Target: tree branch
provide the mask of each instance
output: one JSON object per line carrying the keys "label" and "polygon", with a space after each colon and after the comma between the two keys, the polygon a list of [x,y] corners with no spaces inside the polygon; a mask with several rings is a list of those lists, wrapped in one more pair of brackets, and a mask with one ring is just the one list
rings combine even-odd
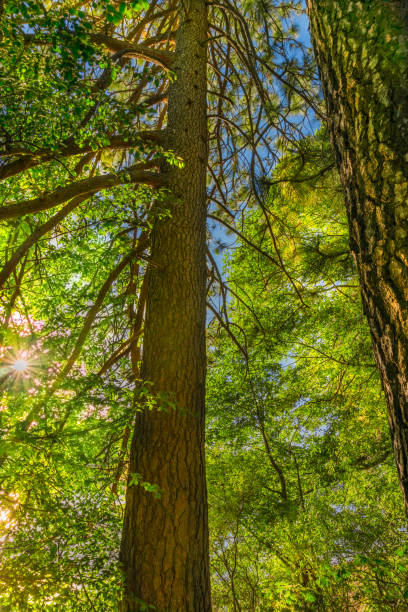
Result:
{"label": "tree branch", "polygon": [[115,135],[110,137],[102,144],[95,144],[94,142],[86,141],[81,144],[75,143],[73,137],[62,143],[58,151],[41,150],[33,151],[24,147],[12,147],[7,150],[0,153],[0,157],[19,157],[20,159],[15,160],[0,168],[0,181],[43,163],[51,161],[60,157],[68,157],[82,154],[98,150],[115,149],[125,149],[137,147],[140,142],[151,142],[160,145],[164,143],[165,130],[159,131],[147,131],[128,138],[123,135]]}
{"label": "tree branch", "polygon": [[141,170],[139,165],[121,171],[117,174],[108,174],[81,180],[45,194],[38,198],[22,201],[6,206],[0,208],[0,220],[4,220],[8,219],[36,213],[47,210],[79,196],[90,195],[102,190],[112,187],[132,183],[139,183],[146,184],[156,187],[161,187],[164,183],[162,177],[157,173],[150,172]]}
{"label": "tree branch", "polygon": [[56,226],[67,216],[81,203],[93,194],[86,194],[85,196],[81,196],[73,199],[63,208],[46,222],[35,229],[17,249],[3,267],[0,271],[0,289],[6,281],[16,268],[18,264],[33,245],[43,236]]}

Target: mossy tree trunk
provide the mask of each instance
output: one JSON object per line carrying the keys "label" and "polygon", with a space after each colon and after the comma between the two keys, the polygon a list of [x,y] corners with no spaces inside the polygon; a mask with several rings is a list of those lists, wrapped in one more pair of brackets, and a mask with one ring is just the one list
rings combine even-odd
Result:
{"label": "mossy tree trunk", "polygon": [[[170,86],[168,114],[168,147],[184,160],[184,168],[167,165],[163,172],[171,194],[165,204],[170,209],[171,217],[157,222],[153,230],[151,260],[148,271],[145,326],[141,378],[151,384],[151,391],[158,399],[158,408],[137,413],[131,449],[130,474],[139,474],[142,481],[158,487],[160,498],[136,484],[128,485],[121,552],[121,557],[126,583],[126,594],[121,608],[127,612],[142,609],[140,601],[152,606],[159,612],[205,612],[211,609],[210,596],[206,485],[205,477],[204,440],[206,272],[206,177],[207,155],[206,77],[207,10],[205,0],[188,0],[179,5],[179,26],[176,39],[175,78]],[[166,397],[177,406],[173,410],[162,397]]]}
{"label": "mossy tree trunk", "polygon": [[363,304],[371,332],[376,360],[387,399],[389,424],[397,467],[406,510],[408,510],[408,3],[394,0],[307,0],[311,32],[325,98],[332,142],[345,193],[350,233],[350,242],[359,272]]}

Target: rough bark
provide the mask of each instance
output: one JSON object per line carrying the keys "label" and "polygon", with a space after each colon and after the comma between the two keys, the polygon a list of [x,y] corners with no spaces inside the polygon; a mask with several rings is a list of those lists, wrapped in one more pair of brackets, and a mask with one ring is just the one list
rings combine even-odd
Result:
{"label": "rough bark", "polygon": [[363,304],[371,332],[375,356],[387,401],[389,423],[395,458],[406,510],[408,511],[408,228],[408,6],[406,2],[389,0],[308,0],[311,31],[325,98],[332,142],[345,193],[350,232],[350,244],[358,266]]}
{"label": "rough bark", "polygon": [[[209,563],[204,444],[205,351],[206,231],[206,173],[207,151],[206,84],[206,56],[207,16],[205,0],[189,0],[180,4],[174,68],[176,76],[169,91],[168,126],[168,147],[184,160],[184,167],[166,166],[164,170],[165,182],[172,194],[166,204],[170,209],[171,217],[157,222],[152,234],[152,260],[148,271],[145,326],[141,375],[143,381],[147,381],[159,404],[152,410],[145,409],[137,414],[130,456],[130,474],[140,474],[141,480],[158,486],[161,493],[159,500],[140,485],[128,484],[121,552],[121,557],[126,583],[126,594],[121,608],[127,612],[141,609],[140,600],[161,612],[210,611]],[[177,408],[172,408],[161,398],[165,393]]]}

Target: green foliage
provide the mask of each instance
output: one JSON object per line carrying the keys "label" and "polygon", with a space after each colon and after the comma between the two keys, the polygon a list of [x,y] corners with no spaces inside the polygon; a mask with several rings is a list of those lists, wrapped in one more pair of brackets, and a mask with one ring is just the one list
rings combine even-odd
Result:
{"label": "green foliage", "polygon": [[[223,278],[231,290],[228,299],[212,278],[208,298],[219,301],[222,329],[215,320],[209,326],[207,447],[214,602],[218,610],[396,610],[406,605],[407,563],[406,531],[388,438],[384,400],[378,381],[348,241],[343,200],[325,132],[300,140],[302,125],[315,94],[313,61],[296,38],[296,26],[283,26],[299,3],[263,1],[238,3],[252,38],[247,63],[238,63],[243,47],[230,63],[221,63],[229,43],[217,47],[219,35],[214,36],[210,60],[219,60],[221,69],[209,70],[210,212],[218,225],[209,241],[209,253],[224,251],[226,241],[234,241],[224,260]],[[0,298],[0,545],[0,606],[2,610],[116,610],[121,583],[117,562],[126,483],[127,451],[135,412],[141,408],[166,411],[181,410],[166,392],[154,395],[139,373],[143,328],[136,325],[149,253],[149,232],[171,215],[165,189],[158,192],[145,185],[123,184],[88,195],[87,199],[30,245],[4,284]],[[33,199],[79,180],[108,173],[128,177],[131,164],[146,162],[156,170],[163,160],[182,169],[185,162],[160,144],[147,143],[139,134],[162,125],[161,116],[145,100],[166,88],[174,76],[136,58],[129,60],[96,42],[95,33],[126,41],[149,8],[146,1],[94,0],[80,6],[75,1],[6,1],[1,22],[0,122],[1,170],[11,162],[41,161],[1,182],[0,197],[5,204]],[[55,215],[55,209],[9,219],[0,226],[2,265]],[[158,484],[146,482],[142,473],[130,473],[129,486],[143,486],[153,503],[162,496]],[[147,246],[129,261],[101,294],[112,273],[144,236]],[[211,10],[216,27],[225,26],[225,12],[216,5]],[[111,136],[121,136],[128,145],[119,150],[109,146]],[[20,375],[13,368],[17,359],[28,364]],[[84,334],[84,321],[96,309]],[[86,154],[75,149],[90,145]],[[248,65],[257,69],[248,77]],[[64,154],[71,145],[76,154]]]}
{"label": "green foliage", "polygon": [[153,484],[143,481],[142,480],[142,475],[137,473],[131,473],[129,482],[127,486],[141,486],[147,491],[153,494],[156,499],[160,499],[161,495],[161,491],[157,484]]}
{"label": "green foliage", "polygon": [[[2,289],[0,307],[0,538],[2,550],[0,564],[0,608],[6,610],[116,610],[121,584],[118,561],[125,483],[121,469],[117,488],[112,487],[119,465],[125,461],[127,448],[122,442],[136,410],[151,394],[134,393],[137,385],[129,360],[121,358],[109,372],[100,371],[106,361],[133,334],[130,321],[143,278],[136,276],[129,292],[130,265],[114,279],[91,322],[86,343],[82,341],[84,318],[98,300],[102,286],[120,260],[132,250],[142,230],[169,213],[163,201],[151,212],[152,190],[147,186],[123,185],[89,195],[87,201],[28,249]],[[108,24],[123,31],[148,3],[144,2],[120,3],[97,0],[79,9],[78,2],[29,2],[6,2],[1,22],[0,121],[1,172],[9,163],[34,156],[34,166],[3,181],[0,186],[1,202],[28,200],[94,174],[117,173],[150,154],[172,161],[175,156],[135,138],[152,116],[152,109],[137,103],[130,107],[123,95],[113,93],[120,87],[136,88],[150,76],[150,69],[125,62],[119,65],[109,50],[91,40],[91,35]],[[1,265],[55,214],[55,210],[2,222],[0,230]],[[108,148],[111,134],[133,142],[124,154]],[[77,346],[81,355],[62,379],[57,376]],[[65,147],[82,147],[86,144],[91,153],[64,156]],[[132,260],[133,271],[147,265],[142,252]],[[27,360],[27,369],[20,373],[12,370],[16,359]],[[160,494],[153,486],[152,497]]]}
{"label": "green foliage", "polygon": [[[230,326],[247,348],[247,360],[227,334],[214,326],[209,353],[208,412],[208,471],[211,520],[214,599],[217,609],[274,610],[337,610],[354,609],[381,610],[404,609],[407,570],[402,542],[406,541],[405,525],[388,436],[385,403],[372,357],[369,334],[361,308],[358,283],[348,246],[347,225],[337,173],[333,170],[325,132],[302,142],[303,157],[285,156],[276,169],[265,206],[284,269],[273,264],[245,244],[239,243],[232,256],[225,258],[224,274],[235,295],[228,304]],[[258,244],[269,228],[263,212],[256,208],[245,218],[244,234]],[[272,242],[263,240],[262,247],[277,258]]]}

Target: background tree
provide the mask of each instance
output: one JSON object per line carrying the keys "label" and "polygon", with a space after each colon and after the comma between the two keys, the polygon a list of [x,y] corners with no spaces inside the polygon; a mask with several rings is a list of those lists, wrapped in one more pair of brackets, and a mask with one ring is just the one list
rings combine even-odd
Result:
{"label": "background tree", "polygon": [[367,3],[341,1],[309,0],[308,5],[311,30],[327,108],[327,117],[337,163],[345,192],[350,232],[350,245],[357,262],[364,308],[370,327],[376,360],[386,395],[391,436],[405,506],[408,512],[408,382],[407,306],[407,260],[406,255],[408,178],[406,161],[407,151],[406,117],[408,65],[408,24],[406,2],[377,0]]}

